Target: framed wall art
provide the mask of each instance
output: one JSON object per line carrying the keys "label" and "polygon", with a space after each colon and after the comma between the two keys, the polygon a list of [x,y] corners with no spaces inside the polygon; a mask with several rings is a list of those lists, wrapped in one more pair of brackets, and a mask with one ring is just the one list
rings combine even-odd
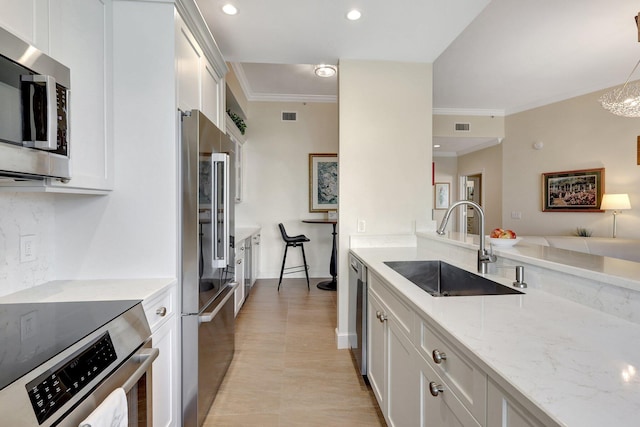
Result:
{"label": "framed wall art", "polygon": [[544,173],[542,175],[542,190],[543,212],[599,212],[603,193],[605,173],[604,167],[596,169],[590,169]]}
{"label": "framed wall art", "polygon": [[309,212],[326,212],[338,209],[338,158],[336,153],[309,153]]}
{"label": "framed wall art", "polygon": [[450,183],[436,182],[434,188],[434,208],[439,210],[444,209],[448,209],[450,202]]}

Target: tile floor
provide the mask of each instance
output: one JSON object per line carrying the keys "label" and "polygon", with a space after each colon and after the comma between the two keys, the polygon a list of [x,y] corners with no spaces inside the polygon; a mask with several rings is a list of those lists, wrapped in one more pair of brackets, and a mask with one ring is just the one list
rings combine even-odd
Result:
{"label": "tile floor", "polygon": [[335,330],[336,324],[336,293],[317,289],[315,285],[319,280],[312,280],[309,292],[304,279],[285,279],[278,294],[276,280],[257,280],[236,321],[236,350],[234,359],[203,427],[236,426],[386,426],[373,395],[357,373],[349,350],[336,350]]}

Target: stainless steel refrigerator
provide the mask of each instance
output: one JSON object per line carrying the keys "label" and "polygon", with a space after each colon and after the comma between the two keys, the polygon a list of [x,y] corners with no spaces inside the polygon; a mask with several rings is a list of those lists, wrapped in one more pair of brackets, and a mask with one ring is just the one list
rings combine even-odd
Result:
{"label": "stainless steel refrigerator", "polygon": [[180,173],[180,240],[182,258],[180,270],[181,289],[182,422],[184,427],[197,427],[201,426],[233,357],[234,351],[234,290],[237,285],[234,281],[234,211],[235,147],[232,141],[221,131],[200,111],[181,112]]}

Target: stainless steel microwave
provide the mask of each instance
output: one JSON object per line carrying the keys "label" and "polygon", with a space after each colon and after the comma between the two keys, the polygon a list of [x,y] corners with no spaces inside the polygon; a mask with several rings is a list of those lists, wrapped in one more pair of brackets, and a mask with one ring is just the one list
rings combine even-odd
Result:
{"label": "stainless steel microwave", "polygon": [[57,178],[67,182],[71,177],[69,152],[70,144],[69,112],[70,98],[70,69],[63,65],[4,29],[0,28],[0,176],[24,179],[32,179]]}

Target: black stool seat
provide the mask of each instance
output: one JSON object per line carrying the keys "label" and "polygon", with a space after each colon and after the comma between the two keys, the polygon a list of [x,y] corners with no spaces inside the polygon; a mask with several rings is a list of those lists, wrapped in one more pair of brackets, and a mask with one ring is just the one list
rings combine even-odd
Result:
{"label": "black stool seat", "polygon": [[[286,244],[282,264],[278,287],[278,292],[281,285],[283,274],[299,272],[303,268],[305,272],[308,288],[310,290],[308,270],[308,266],[306,261],[306,257],[303,244],[311,240],[304,235],[289,236],[286,232],[284,225],[281,223],[278,224],[282,237]],[[298,246],[301,248],[304,265],[302,266],[298,266],[285,268],[286,258],[287,252],[289,247],[296,247]],[[292,270],[297,269],[298,270],[285,272],[285,270]]]}

